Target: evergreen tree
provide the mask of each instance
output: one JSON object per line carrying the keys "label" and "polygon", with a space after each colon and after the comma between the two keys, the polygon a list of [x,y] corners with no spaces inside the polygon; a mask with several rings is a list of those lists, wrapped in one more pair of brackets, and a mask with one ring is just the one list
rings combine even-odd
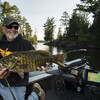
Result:
{"label": "evergreen tree", "polygon": [[62,34],[61,27],[59,27],[58,30],[57,39],[60,40],[62,39]]}
{"label": "evergreen tree", "polygon": [[5,3],[1,3],[1,21],[2,21],[4,17],[8,16],[12,16],[10,15],[14,13],[14,12],[12,8],[12,6],[10,6],[9,2],[3,2]]}
{"label": "evergreen tree", "polygon": [[60,22],[61,20],[61,25],[65,27],[68,27],[69,25],[69,16],[67,12],[65,11],[64,11],[62,16],[61,17]]}
{"label": "evergreen tree", "polygon": [[66,36],[68,30],[69,24],[69,20],[70,18],[67,12],[65,11],[64,11],[62,16],[61,17],[60,22],[61,20],[61,26],[64,27],[64,35],[62,36]]}
{"label": "evergreen tree", "polygon": [[32,31],[31,27],[27,21],[25,24],[25,27],[26,39],[30,39],[28,38],[32,36]]}
{"label": "evergreen tree", "polygon": [[46,22],[43,27],[44,27],[44,40],[48,42],[52,41],[54,38],[54,33],[53,35],[55,26],[54,24],[55,22],[53,16],[51,19],[48,17]]}
{"label": "evergreen tree", "polygon": [[93,13],[93,15],[95,15],[97,11],[100,6],[100,0],[79,0],[83,3],[81,4],[77,4],[77,8],[75,9],[79,10],[91,13]]}
{"label": "evergreen tree", "polygon": [[92,37],[91,41],[95,46],[96,48],[100,48],[100,38],[99,40],[100,34],[100,27],[99,29],[100,23],[100,0],[81,0],[82,4],[80,6],[78,3],[77,8],[78,6],[77,10],[80,10],[94,14],[93,15],[93,19],[94,17],[93,23],[90,28],[90,36]]}
{"label": "evergreen tree", "polygon": [[95,41],[93,41],[96,47],[96,48],[100,48],[100,9],[98,9],[98,11],[96,15],[95,14],[95,18],[91,27],[90,26],[90,31],[94,37],[93,36],[94,40]]}
{"label": "evergreen tree", "polygon": [[[0,21],[1,21],[0,25],[2,25],[2,22],[4,17],[10,16],[16,18],[18,21],[20,25],[20,28],[19,31],[25,39],[26,38],[29,39],[32,36],[32,30],[31,27],[28,22],[26,22],[27,21],[25,17],[21,17],[20,12],[18,8],[16,5],[14,5],[12,6],[9,4],[9,2],[6,1],[2,3],[0,0],[0,16],[1,18],[0,18]],[[0,29],[1,30],[1,28]],[[25,34],[26,33],[26,34]],[[26,35],[26,36],[25,36]]]}
{"label": "evergreen tree", "polygon": [[91,42],[88,40],[90,33],[89,35],[89,31],[88,28],[89,24],[88,20],[87,15],[84,11],[84,14],[83,12],[79,12],[79,13],[76,11],[74,11],[72,15],[72,17],[69,22],[69,26],[68,33],[66,37],[71,44],[71,41],[74,45],[78,44],[79,45],[84,45],[85,46],[89,44]]}
{"label": "evergreen tree", "polygon": [[35,28],[35,33],[33,37],[34,37],[34,43],[37,43],[37,33],[36,35],[37,31]]}

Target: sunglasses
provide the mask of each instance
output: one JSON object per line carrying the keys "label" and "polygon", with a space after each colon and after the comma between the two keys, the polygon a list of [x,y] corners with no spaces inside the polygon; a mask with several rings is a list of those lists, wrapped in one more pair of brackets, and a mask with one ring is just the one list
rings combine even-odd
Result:
{"label": "sunglasses", "polygon": [[8,25],[4,26],[8,29],[13,29],[11,28],[15,27],[13,28],[17,30],[19,27],[20,26],[15,26],[10,25],[6,26]]}

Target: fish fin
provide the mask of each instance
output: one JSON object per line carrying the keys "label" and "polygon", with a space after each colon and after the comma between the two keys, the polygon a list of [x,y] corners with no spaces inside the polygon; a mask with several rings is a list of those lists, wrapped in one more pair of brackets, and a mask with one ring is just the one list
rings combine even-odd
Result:
{"label": "fish fin", "polygon": [[24,73],[22,72],[18,72],[19,76],[23,79],[24,79]]}
{"label": "fish fin", "polygon": [[55,62],[56,60],[60,62],[65,62],[63,61],[67,58],[67,54],[55,54],[57,55],[53,55]]}
{"label": "fish fin", "polygon": [[48,56],[52,54],[51,53],[47,51],[43,50],[36,50],[37,53],[44,56]]}
{"label": "fish fin", "polygon": [[55,61],[54,62],[60,66],[65,67],[65,64],[61,62],[57,61],[59,62]]}
{"label": "fish fin", "polygon": [[67,54],[57,54],[52,56],[54,57],[53,61],[57,64],[63,67],[65,66],[64,63],[65,59],[67,56]]}

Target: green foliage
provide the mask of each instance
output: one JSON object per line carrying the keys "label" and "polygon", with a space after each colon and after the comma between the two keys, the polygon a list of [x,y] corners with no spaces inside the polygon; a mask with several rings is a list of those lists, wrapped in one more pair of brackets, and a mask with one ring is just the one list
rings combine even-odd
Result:
{"label": "green foliage", "polygon": [[95,16],[96,12],[100,6],[100,0],[79,0],[83,3],[81,4],[77,4],[77,8],[75,9],[87,12],[92,13],[93,13]]}
{"label": "green foliage", "polygon": [[30,23],[25,23],[25,32],[28,40],[30,35],[31,37],[32,35],[32,30],[29,24]]}
{"label": "green foliage", "polygon": [[1,15],[2,17],[0,18],[4,17],[3,18],[7,16],[9,16],[14,13],[12,8],[9,3],[5,1],[2,5],[1,3],[1,9],[2,7],[1,12],[2,12]]}
{"label": "green foliage", "polygon": [[44,40],[48,42],[48,41],[52,41],[54,38],[54,33],[53,35],[55,26],[54,24],[55,22],[53,16],[51,19],[48,17],[46,22],[43,27],[44,27]]}
{"label": "green foliage", "polygon": [[[91,35],[89,32],[89,27],[88,29],[89,25],[89,22],[87,17],[87,13],[83,12],[77,12],[75,9],[74,11],[71,18],[68,20],[67,20],[66,24],[63,24],[67,26],[65,31],[62,37],[60,34],[60,32],[58,36],[61,38],[59,40],[57,37],[57,41],[59,41],[57,45],[62,46],[60,45],[69,46],[67,45],[72,46],[81,46],[85,45],[86,46],[91,44],[91,41],[90,43],[89,39]],[[66,20],[62,20],[62,23],[66,22],[64,21]]]}
{"label": "green foliage", "polygon": [[100,27],[99,29],[100,25],[100,0],[81,0],[82,4],[83,5],[77,5],[78,9],[77,7],[77,10],[81,10],[89,13],[92,13],[94,18],[93,24],[91,26],[89,30],[90,30],[89,33],[90,31],[90,36],[88,37],[91,37],[91,43],[93,43],[94,44],[96,48],[100,48],[100,38],[99,40],[100,36]]}
{"label": "green foliage", "polygon": [[33,44],[37,44],[37,40],[34,39],[34,35],[33,37],[29,37],[29,41]]}
{"label": "green foliage", "polygon": [[82,34],[87,34],[88,32],[88,28],[89,24],[87,19],[88,19],[86,15],[85,17],[85,13],[77,13],[76,11],[74,12],[73,13],[71,20],[70,18],[69,24],[69,28],[68,35],[71,36],[80,36]]}
{"label": "green foliage", "polygon": [[69,16],[67,12],[65,11],[64,11],[62,16],[61,17],[60,22],[61,20],[62,26],[68,27],[69,25]]}
{"label": "green foliage", "polygon": [[[1,17],[0,15],[1,19],[0,20],[2,24],[2,22],[4,17],[9,16],[15,17],[18,21],[20,25],[20,27],[19,31],[22,35],[23,37],[29,40],[30,39],[33,44],[33,41],[35,40],[29,38],[32,37],[32,31],[31,27],[28,22],[25,21],[27,21],[25,17],[21,17],[20,12],[17,6],[15,5],[12,6],[8,3],[10,2],[5,1],[5,2],[2,3],[1,1],[0,4],[1,2],[0,7],[0,11]],[[2,32],[0,28],[0,33]],[[2,34],[0,34],[1,37]]]}
{"label": "green foliage", "polygon": [[34,42],[35,45],[37,42],[37,35],[35,34],[33,38]]}
{"label": "green foliage", "polygon": [[59,26],[57,37],[58,40],[62,40],[62,35],[61,28]]}
{"label": "green foliage", "polygon": [[95,38],[94,39],[95,46],[98,48],[100,48],[100,9],[99,7],[97,14],[95,16],[94,22],[93,23],[91,27],[90,26],[90,31]]}
{"label": "green foliage", "polygon": [[[54,40],[55,45],[56,44],[60,46],[71,45],[76,45],[74,46],[80,45],[78,46],[84,45],[88,47],[90,44],[93,47],[100,48],[100,14],[100,0],[80,0],[81,2],[81,4],[77,4],[77,8],[73,11],[71,18],[65,10],[63,13],[60,20],[61,21],[61,25],[64,29],[64,32],[62,36],[61,28],[58,29],[57,40],[57,41],[55,40],[54,39],[54,31],[56,24],[55,26],[55,21],[53,17],[51,18],[48,17],[46,23],[44,23],[44,39],[46,42],[50,42]],[[37,43],[37,39],[36,30],[34,36],[32,36],[32,31],[31,27],[27,21],[27,20],[24,16],[22,17],[20,13],[20,11],[16,5],[11,6],[9,3],[10,2],[5,1],[4,3],[0,2],[0,11],[1,17],[0,22],[0,38],[2,37],[3,33],[1,28],[2,24],[2,22],[3,18],[7,16],[11,16],[16,17],[20,24],[20,28],[19,31],[22,35],[23,37],[27,39],[32,43]],[[93,19],[93,24],[90,26],[88,19],[88,16],[91,12],[93,15],[94,21]]]}

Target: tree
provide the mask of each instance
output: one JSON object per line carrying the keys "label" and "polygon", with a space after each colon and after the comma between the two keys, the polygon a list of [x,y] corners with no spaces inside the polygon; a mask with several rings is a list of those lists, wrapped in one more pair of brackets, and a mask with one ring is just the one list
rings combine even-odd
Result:
{"label": "tree", "polygon": [[36,35],[37,31],[35,28],[35,33],[33,37],[34,38],[34,42],[36,45],[37,41],[37,33]]}
{"label": "tree", "polygon": [[90,31],[94,37],[94,41],[96,48],[100,48],[100,9],[99,7],[97,14],[96,13],[95,18],[91,27],[90,26]]}
{"label": "tree", "polygon": [[53,35],[55,26],[54,24],[55,22],[53,16],[51,19],[48,17],[46,22],[43,27],[44,27],[44,40],[48,42],[53,40],[54,38],[54,33]]}
{"label": "tree", "polygon": [[[25,17],[23,15],[23,18],[20,14],[20,11],[16,5],[11,6],[8,1],[7,3],[6,0],[3,4],[1,1],[1,0],[0,1],[0,19],[1,21],[0,25],[0,29],[1,31],[1,27],[3,19],[3,18],[9,16],[13,17],[17,19],[19,24],[20,24],[20,28],[19,31],[22,35],[23,37],[29,39],[32,35],[32,31],[31,27],[28,22],[25,21],[27,21]],[[26,32],[26,37],[25,35]],[[1,36],[1,35],[0,34],[0,36]]]}
{"label": "tree", "polygon": [[87,13],[83,12],[79,12],[79,13],[75,10],[72,15],[72,17],[69,22],[69,26],[68,33],[66,37],[69,41],[70,43],[74,42],[73,43],[75,46],[78,42],[78,46],[79,45],[83,46],[81,45],[87,45],[91,42],[88,41],[89,35],[89,29],[88,28],[89,24],[87,16]]}
{"label": "tree", "polygon": [[83,3],[80,5],[81,4],[77,4],[77,8],[75,9],[87,12],[92,13],[95,15],[97,11],[100,6],[100,0],[79,0]]}
{"label": "tree", "polygon": [[18,18],[18,15],[19,17],[21,13],[20,12],[17,6],[15,4],[14,6],[13,4],[12,9],[14,12],[13,16],[15,16],[15,18]]}
{"label": "tree", "polygon": [[82,4],[80,6],[78,3],[77,7],[79,7],[75,10],[79,10],[91,13],[93,14],[93,19],[94,17],[93,23],[90,28],[90,34],[92,38],[91,42],[93,42],[96,48],[100,48],[100,38],[99,40],[100,34],[100,27],[99,29],[100,23],[100,0],[81,0]]}
{"label": "tree", "polygon": [[10,6],[9,2],[5,2],[1,4],[1,17],[2,15],[1,20],[5,17],[8,16],[12,16],[10,15],[14,13],[14,12],[12,8],[12,6]]}
{"label": "tree", "polygon": [[23,37],[25,37],[25,24],[27,23],[27,19],[23,16],[20,20],[21,23],[19,24],[21,25],[20,30],[22,30],[22,32],[21,32]]}
{"label": "tree", "polygon": [[65,11],[64,11],[62,16],[61,17],[60,22],[61,20],[61,25],[65,27],[68,27],[69,25],[69,16],[67,12]]}
{"label": "tree", "polygon": [[25,28],[26,38],[28,39],[30,39],[28,38],[32,36],[32,31],[31,27],[28,22],[26,23],[25,24]]}
{"label": "tree", "polygon": [[58,29],[57,39],[60,40],[62,39],[62,35],[61,28],[60,26]]}

